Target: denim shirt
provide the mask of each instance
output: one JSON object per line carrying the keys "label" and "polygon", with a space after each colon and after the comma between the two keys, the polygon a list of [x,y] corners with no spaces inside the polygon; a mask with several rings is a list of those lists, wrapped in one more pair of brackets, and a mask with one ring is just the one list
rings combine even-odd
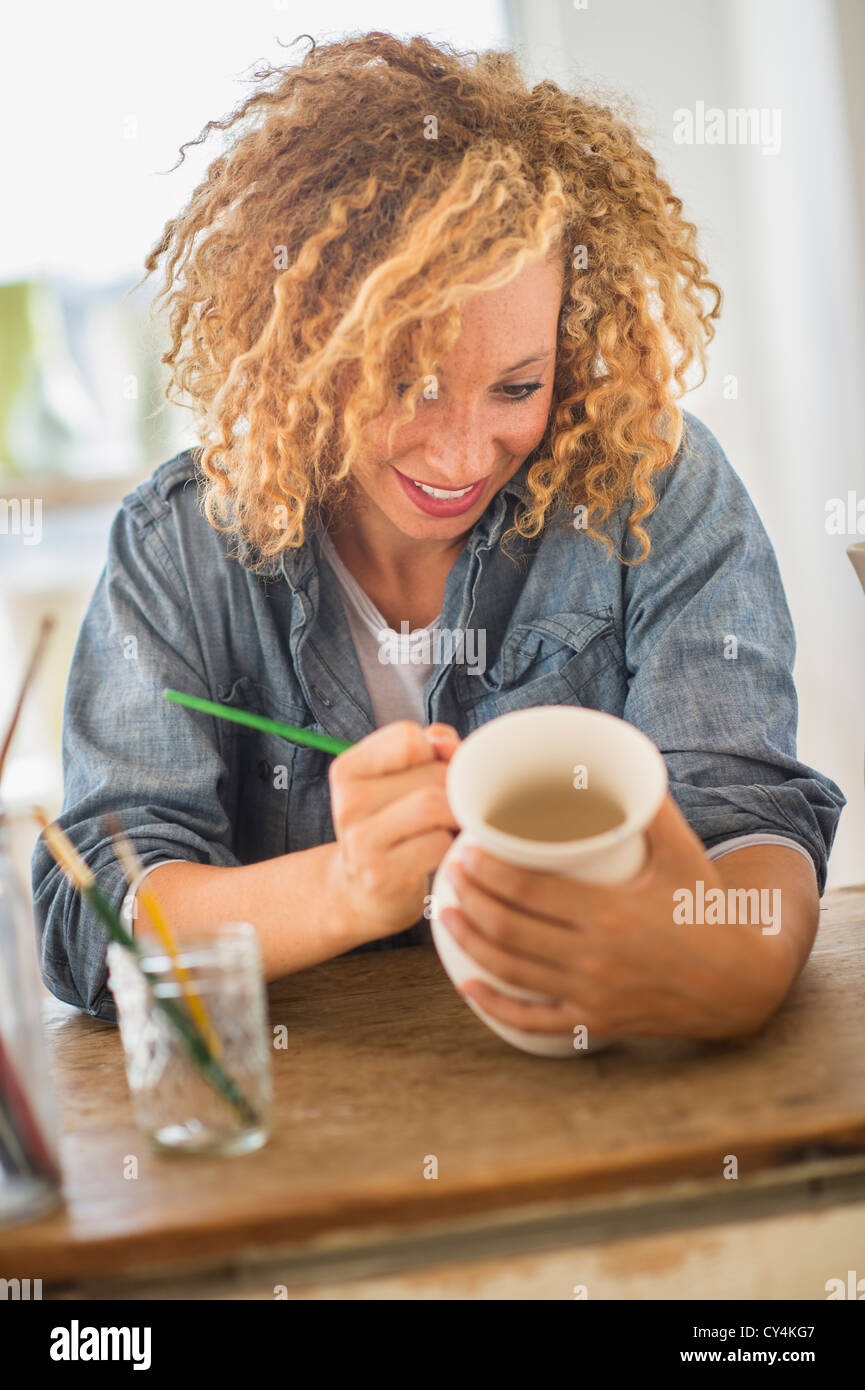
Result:
{"label": "denim shirt", "polygon": [[[447,576],[441,627],[483,635],[484,661],[467,662],[459,648],[432,668],[424,693],[426,722],[444,721],[464,735],[501,713],[544,704],[569,704],[611,712],[645,731],[665,756],[672,796],[707,850],[737,836],[765,831],[796,842],[811,856],[822,895],[829,854],[845,798],[834,781],[797,760],[793,627],[774,552],[749,496],[711,430],[684,410],[685,431],[673,464],[653,480],[658,506],[644,524],[653,544],[645,562],[628,568],[559,511],[534,540],[509,542],[510,558],[497,546],[520,498],[528,498],[527,463],[494,495]],[[245,563],[246,547],[214,529],[200,511],[194,458],[188,450],[165,464],[125,498],[111,528],[107,560],[80,629],[66,692],[63,734],[64,800],[59,821],[118,909],[125,895],[124,878],[102,818],[113,810],[126,825],[144,867],[169,858],[232,867],[318,846],[335,838],[329,802],[329,754],[171,704],[160,693],[168,686],[355,742],[375,729],[372,708],[333,573],[322,559],[314,524],[301,548],[282,554],[257,576]],[[58,998],[114,1022],[102,928],[65,879],[40,838],[32,858],[34,909],[43,981]],[[421,920],[402,933],[354,949],[360,951],[429,940],[429,924]],[[629,503],[605,527],[620,552],[635,559],[638,547],[625,530]]]}

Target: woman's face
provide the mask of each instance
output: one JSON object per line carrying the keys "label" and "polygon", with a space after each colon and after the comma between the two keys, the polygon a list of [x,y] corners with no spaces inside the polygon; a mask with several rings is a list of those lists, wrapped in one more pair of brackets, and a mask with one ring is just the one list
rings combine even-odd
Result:
{"label": "woman's face", "polygon": [[[387,452],[387,427],[399,409],[398,403],[366,429],[368,447],[353,473],[363,511],[381,536],[398,532],[413,539],[446,541],[467,534],[495,494],[511,477],[544,436],[551,404],[563,276],[561,261],[553,257],[522,270],[507,286],[477,295],[464,309],[460,337],[439,368],[433,383],[437,396],[417,401],[415,419],[394,431],[391,452]],[[417,486],[418,482],[449,496],[435,498]]]}

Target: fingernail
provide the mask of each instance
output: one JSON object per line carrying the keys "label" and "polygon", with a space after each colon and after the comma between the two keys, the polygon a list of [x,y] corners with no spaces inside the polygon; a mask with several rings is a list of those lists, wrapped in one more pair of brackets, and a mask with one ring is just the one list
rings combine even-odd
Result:
{"label": "fingernail", "polygon": [[448,743],[459,742],[459,736],[456,731],[448,726],[442,725],[430,725],[424,731],[428,740],[433,743]]}

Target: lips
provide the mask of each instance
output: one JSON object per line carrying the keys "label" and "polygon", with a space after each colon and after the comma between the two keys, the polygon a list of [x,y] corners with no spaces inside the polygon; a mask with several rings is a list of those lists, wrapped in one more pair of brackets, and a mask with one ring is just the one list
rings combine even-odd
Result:
{"label": "lips", "polygon": [[440,517],[449,517],[462,514],[475,506],[485,490],[489,481],[489,477],[482,479],[465,492],[453,498],[437,498],[428,494],[411,479],[401,473],[398,469],[394,469],[401,486],[411,501],[422,511],[429,515]]}

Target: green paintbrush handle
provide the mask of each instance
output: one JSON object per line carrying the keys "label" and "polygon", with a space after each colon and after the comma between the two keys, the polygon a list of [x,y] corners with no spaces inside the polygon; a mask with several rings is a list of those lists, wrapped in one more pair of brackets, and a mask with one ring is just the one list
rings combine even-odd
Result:
{"label": "green paintbrush handle", "polygon": [[170,1019],[178,1032],[182,1035],[190,1055],[205,1077],[235,1108],[249,1125],[257,1125],[259,1117],[231,1077],[213,1057],[197,1028],[186,1015],[183,1008],[176,1000],[161,997],[152,993],[154,1001]]}
{"label": "green paintbrush handle", "polygon": [[309,746],[336,755],[354,746],[351,742],[296,727],[249,711],[236,708],[170,689],[164,689],[163,696],[168,700],[192,709],[280,736],[290,741]]}

